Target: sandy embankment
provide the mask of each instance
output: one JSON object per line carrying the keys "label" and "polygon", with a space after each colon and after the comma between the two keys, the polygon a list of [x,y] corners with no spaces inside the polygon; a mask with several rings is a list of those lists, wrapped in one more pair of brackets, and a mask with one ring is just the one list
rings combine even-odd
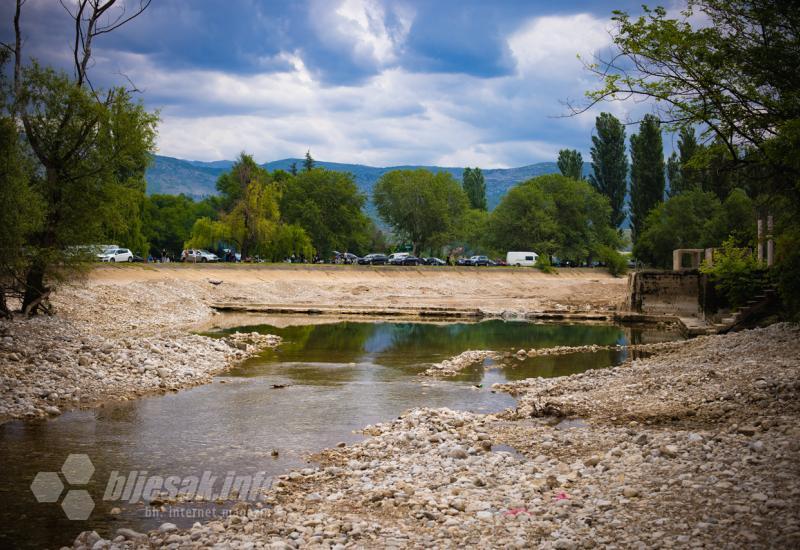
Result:
{"label": "sandy embankment", "polygon": [[53,296],[56,316],[0,322],[0,420],[42,417],[69,409],[207,383],[211,377],[274,341],[225,342],[189,333],[193,330],[210,326],[219,318],[209,304],[221,302],[254,303],[299,306],[373,305],[382,304],[410,307],[448,307],[481,309],[490,313],[589,309],[609,311],[622,301],[626,282],[595,270],[563,270],[559,275],[544,275],[534,270],[470,268],[378,268],[349,266],[272,266],[192,265],[187,264],[102,266],[92,270],[86,278],[63,287]]}

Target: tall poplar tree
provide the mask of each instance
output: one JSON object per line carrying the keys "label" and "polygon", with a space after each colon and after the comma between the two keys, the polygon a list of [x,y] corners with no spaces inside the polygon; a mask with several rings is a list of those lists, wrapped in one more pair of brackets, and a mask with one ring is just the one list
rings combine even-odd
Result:
{"label": "tall poplar tree", "polygon": [[559,151],[557,163],[559,169],[562,175],[574,179],[579,180],[583,179],[582,173],[583,169],[583,162],[581,153],[576,150],[563,149]]}
{"label": "tall poplar tree", "polygon": [[702,176],[701,171],[689,165],[689,160],[702,149],[695,136],[695,132],[693,128],[682,128],[679,133],[678,144],[678,151],[672,153],[668,161],[667,168],[669,183],[669,195],[674,196],[684,192],[702,187]]}
{"label": "tall poplar tree", "polygon": [[468,167],[464,169],[462,179],[462,186],[469,200],[470,208],[487,211],[486,187],[485,180],[482,172],[479,167],[472,169]]}
{"label": "tall poplar tree", "polygon": [[641,122],[638,135],[631,135],[631,187],[630,196],[632,235],[634,242],[642,232],[645,220],[650,211],[663,201],[665,189],[665,166],[663,154],[663,145],[659,119],[654,115],[646,114]]}
{"label": "tall poplar tree", "polygon": [[611,114],[605,112],[596,118],[596,127],[597,135],[592,137],[592,145],[591,152],[593,173],[589,175],[589,183],[599,192],[608,198],[611,208],[611,225],[618,229],[625,219],[625,198],[627,186],[628,163],[625,151],[625,129],[621,122]]}

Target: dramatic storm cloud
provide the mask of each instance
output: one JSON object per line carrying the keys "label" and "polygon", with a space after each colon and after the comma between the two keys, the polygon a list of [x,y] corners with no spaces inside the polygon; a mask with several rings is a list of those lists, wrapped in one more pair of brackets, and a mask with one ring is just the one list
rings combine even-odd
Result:
{"label": "dramatic storm cloud", "polygon": [[[578,148],[587,158],[594,118],[602,108],[625,118],[631,105],[607,104],[577,117],[566,117],[565,100],[582,100],[584,92],[597,84],[583,68],[578,55],[586,59],[609,50],[612,9],[639,10],[637,2],[456,1],[316,0],[297,2],[243,0],[155,0],[145,14],[114,33],[97,38],[90,75],[97,86],[136,84],[147,107],[161,110],[158,145],[160,154],[202,160],[232,158],[244,149],[261,161],[302,156],[309,147],[317,159],[378,165],[419,164],[514,166],[555,159],[559,148]],[[70,70],[70,20],[55,0],[27,0],[22,17],[26,56]],[[9,0],[0,6],[3,40],[10,37],[13,5]]]}

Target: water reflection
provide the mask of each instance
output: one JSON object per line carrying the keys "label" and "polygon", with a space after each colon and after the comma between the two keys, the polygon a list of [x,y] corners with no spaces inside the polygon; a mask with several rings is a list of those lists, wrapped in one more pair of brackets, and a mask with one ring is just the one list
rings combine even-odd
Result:
{"label": "water reflection", "polygon": [[[229,470],[243,475],[264,471],[273,476],[304,464],[304,456],[341,441],[354,442],[361,438],[352,432],[372,423],[389,420],[411,407],[428,406],[487,412],[513,406],[513,398],[488,391],[492,383],[534,376],[555,376],[617,364],[626,358],[623,352],[604,352],[530,358],[501,369],[476,367],[468,369],[452,380],[421,383],[417,374],[429,364],[471,349],[511,350],[565,345],[614,344],[642,338],[669,339],[674,334],[643,335],[611,325],[543,325],[514,322],[492,321],[473,324],[361,323],[347,322],[280,328],[263,325],[241,329],[282,335],[284,344],[249,361],[208,385],[169,395],[115,404],[89,411],[75,411],[45,422],[12,422],[0,426],[0,547],[58,547],[71,541],[81,530],[94,529],[108,537],[120,526],[147,531],[166,520],[144,518],[142,506],[101,500],[111,472],[147,471],[151,475],[198,475],[207,470],[224,477]],[[87,453],[97,468],[87,489],[98,504],[87,522],[68,521],[57,503],[38,504],[28,487],[38,471],[58,471],[69,453]],[[121,506],[122,514],[117,520],[107,515],[112,506]],[[172,522],[188,527],[196,519],[168,518]],[[273,448],[280,452],[277,458],[271,456]]]}

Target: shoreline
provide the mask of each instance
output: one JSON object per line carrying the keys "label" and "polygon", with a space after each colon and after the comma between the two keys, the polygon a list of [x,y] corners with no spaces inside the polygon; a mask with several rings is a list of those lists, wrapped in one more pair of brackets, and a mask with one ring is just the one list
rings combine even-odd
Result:
{"label": "shoreline", "polygon": [[[696,338],[627,365],[551,379],[528,379],[494,388],[516,394],[518,406],[496,414],[480,414],[441,409],[412,409],[394,420],[363,428],[364,441],[323,451],[312,457],[319,465],[281,475],[257,508],[244,503],[237,515],[179,529],[168,523],[146,534],[121,530],[105,544],[122,549],[137,541],[157,547],[226,545],[234,548],[365,547],[373,546],[422,547],[467,546],[572,549],[611,545],[622,547],[796,547],[800,541],[800,479],[796,466],[800,457],[800,379],[800,326],[781,324],[734,334]],[[84,532],[74,541],[73,548],[91,548],[101,537],[94,532]]]}
{"label": "shoreline", "polygon": [[[370,266],[222,265],[147,264],[94,267],[84,278],[62,286],[52,297],[56,315],[0,321],[0,424],[15,419],[30,420],[56,416],[68,410],[94,408],[110,402],[162,394],[209,383],[215,375],[224,372],[263,349],[254,343],[241,347],[192,332],[211,325],[219,316],[213,305],[221,303],[257,303],[268,297],[301,312],[312,303],[335,312],[345,302],[366,312],[378,301],[393,309],[404,308],[407,317],[435,320],[439,313],[479,304],[484,316],[517,318],[542,306],[569,314],[585,315],[570,302],[577,296],[591,297],[590,303],[601,310],[614,311],[625,282],[591,270],[572,269],[565,275],[546,275],[533,270],[383,268]],[[536,298],[529,297],[531,283],[540,286]],[[409,311],[428,312],[432,315],[408,316]],[[454,289],[453,275],[458,276],[459,290]],[[495,307],[485,307],[493,295]]]}

